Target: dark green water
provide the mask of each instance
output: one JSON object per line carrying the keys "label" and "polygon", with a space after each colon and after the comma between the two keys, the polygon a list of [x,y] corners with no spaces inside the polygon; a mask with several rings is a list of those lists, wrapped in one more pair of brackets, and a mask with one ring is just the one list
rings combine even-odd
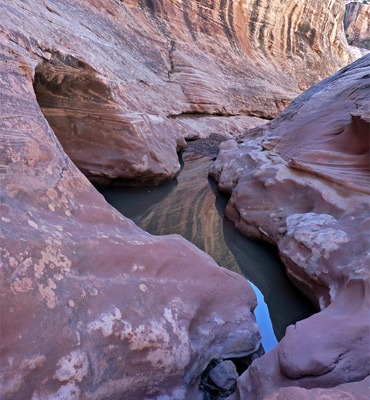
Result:
{"label": "dark green water", "polygon": [[227,201],[226,197],[218,193],[216,183],[208,179],[208,171],[211,161],[211,157],[192,153],[183,153],[184,167],[176,180],[156,188],[112,187],[98,188],[109,203],[127,217],[131,219],[139,226],[152,234],[159,235],[178,233],[212,256],[219,265],[244,275],[252,285],[257,295],[258,305],[255,312],[262,336],[262,344],[267,352],[284,336],[286,327],[313,314],[316,310],[292,285],[286,275],[284,267],[280,260],[276,249],[272,246],[246,238],[235,229],[233,223],[224,217],[224,211]]}

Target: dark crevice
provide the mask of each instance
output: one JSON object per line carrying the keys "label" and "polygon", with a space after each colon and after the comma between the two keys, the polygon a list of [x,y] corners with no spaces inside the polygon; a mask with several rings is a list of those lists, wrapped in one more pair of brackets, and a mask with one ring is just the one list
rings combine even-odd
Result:
{"label": "dark crevice", "polygon": [[168,72],[168,79],[170,82],[171,76],[174,73],[175,67],[173,60],[173,53],[176,49],[176,44],[174,40],[171,40],[170,44],[169,57],[170,65],[170,69]]}
{"label": "dark crevice", "polygon": [[242,114],[237,114],[225,113],[217,112],[213,113],[209,112],[191,111],[193,112],[185,112],[177,114],[171,114],[167,115],[167,118],[171,119],[184,118],[191,117],[191,118],[212,117],[227,117],[242,116]]}
{"label": "dark crevice", "polygon": [[63,177],[64,172],[65,172],[69,169],[66,167],[62,167],[62,169],[59,175],[58,181],[57,182],[55,186],[57,186],[59,184]]}
{"label": "dark crevice", "polygon": [[47,10],[51,13],[55,14],[60,17],[61,15],[56,11],[49,6],[47,5],[45,6]]}
{"label": "dark crevice", "polygon": [[193,111],[191,112],[184,112],[177,114],[168,114],[166,117],[170,119],[185,118],[193,118],[216,117],[256,117],[262,119],[268,120],[274,119],[269,117],[257,115],[253,112],[249,112],[245,113],[244,112],[238,113],[228,113],[216,112],[212,113],[212,112]]}
{"label": "dark crevice", "polygon": [[[243,374],[247,370],[254,360],[265,354],[262,344],[256,351],[246,356],[237,358],[213,359],[211,360],[201,375],[201,379],[199,388],[204,392],[203,396],[203,400],[216,400],[228,397],[235,392],[237,385],[237,378]],[[218,372],[214,373],[216,368],[220,368]]]}
{"label": "dark crevice", "polygon": [[168,79],[170,82],[171,75],[174,71],[175,67],[173,60],[172,54],[176,49],[176,42],[171,31],[167,29],[165,24],[161,18],[167,19],[165,14],[160,16],[158,8],[153,0],[139,0],[138,5],[144,10],[148,12],[160,32],[161,32],[162,36],[167,43],[168,47],[168,51],[170,68],[167,74]]}
{"label": "dark crevice", "polygon": [[230,359],[235,365],[237,369],[239,376],[243,374],[249,367],[252,363],[255,360],[261,357],[265,354],[265,351],[262,345],[262,343],[257,350],[251,354],[247,356],[236,358],[230,358]]}

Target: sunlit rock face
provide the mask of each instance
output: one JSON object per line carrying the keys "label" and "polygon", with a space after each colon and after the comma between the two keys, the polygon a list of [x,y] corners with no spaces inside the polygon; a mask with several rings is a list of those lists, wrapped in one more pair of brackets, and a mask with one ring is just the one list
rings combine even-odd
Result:
{"label": "sunlit rock face", "polygon": [[233,140],[221,143],[219,156],[211,169],[211,175],[218,179],[219,189],[232,193],[225,213],[243,233],[276,243],[288,274],[296,286],[304,293],[323,311],[287,329],[286,335],[276,348],[255,362],[239,380],[239,389],[242,398],[262,399],[282,386],[298,386],[306,388],[333,387],[343,383],[363,380],[370,374],[370,366],[363,350],[369,346],[369,203],[370,55],[359,60],[311,88],[300,96],[277,118],[267,125],[257,129],[262,136],[252,141],[241,139],[238,143]]}
{"label": "sunlit rock face", "polygon": [[32,89],[32,75],[23,58],[0,48],[1,132],[1,263],[1,287],[0,296],[1,333],[0,396],[2,400],[25,399],[51,400],[110,399],[203,398],[198,389],[200,375],[211,359],[243,356],[254,352],[260,344],[260,336],[253,312],[256,305],[255,294],[244,278],[239,275],[221,268],[207,255],[177,235],[158,237],[148,234],[110,207],[65,154],[37,105]]}
{"label": "sunlit rock face", "polygon": [[200,1],[191,0],[111,1],[64,0],[56,2],[15,0],[1,2],[1,44],[23,58],[24,66],[34,78],[34,90],[43,112],[66,152],[91,181],[103,183],[118,178],[127,183],[157,184],[175,176],[180,168],[176,152],[185,146],[184,137],[204,136],[202,117],[212,118],[213,133],[238,132],[250,128],[256,117],[271,119],[284,109],[299,92],[347,64],[349,60],[342,25],[344,6],[341,1],[232,1],[228,0]]}
{"label": "sunlit rock face", "polygon": [[[344,10],[344,5],[342,1],[313,1],[281,0],[275,1],[259,0],[232,1],[235,15],[237,37],[245,50],[250,52],[263,63],[271,63],[277,66],[280,71],[288,67],[291,74],[297,82],[302,91],[320,80],[337,71],[337,66],[350,63],[342,31],[342,25]],[[327,66],[323,66],[325,62],[329,62]]]}
{"label": "sunlit rock face", "polygon": [[354,46],[360,47],[365,49],[370,50],[370,3],[365,3],[352,1],[346,4],[346,9],[344,21],[344,27],[347,38],[350,44]]}

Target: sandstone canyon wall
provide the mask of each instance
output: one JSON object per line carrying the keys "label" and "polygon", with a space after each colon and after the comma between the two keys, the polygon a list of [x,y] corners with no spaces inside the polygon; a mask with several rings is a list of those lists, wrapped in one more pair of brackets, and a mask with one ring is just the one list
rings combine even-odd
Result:
{"label": "sandstone canyon wall", "polygon": [[212,358],[240,356],[255,352],[261,341],[254,317],[255,295],[243,278],[220,268],[206,255],[178,236],[154,237],[142,231],[106,204],[74,164],[92,180],[105,182],[118,177],[126,182],[157,183],[175,176],[180,167],[176,151],[184,147],[184,137],[200,135],[203,117],[218,131],[218,118],[223,118],[222,130],[228,126],[240,130],[257,125],[255,117],[272,119],[304,88],[337,69],[348,61],[340,22],[344,9],[342,2],[296,1],[255,2],[231,1],[70,1],[3,0],[0,4],[1,176],[1,395],[3,399],[73,400],[82,399],[196,398],[200,374]]}
{"label": "sandstone canyon wall", "polygon": [[94,182],[108,182],[113,178],[119,178],[127,183],[145,182],[155,184],[175,176],[180,168],[176,152],[185,146],[184,137],[196,137],[202,135],[201,117],[207,117],[206,123],[215,132],[223,132],[215,118],[224,116],[223,125],[231,125],[230,131],[242,131],[262,122],[250,117],[274,118],[303,89],[334,72],[349,62],[342,25],[344,3],[340,1],[290,1],[215,0],[201,1],[187,0],[107,1],[67,0],[52,2],[44,0],[11,1],[3,0],[1,4],[0,40],[2,46],[22,58],[27,74],[33,79],[38,103],[66,152],[81,170]]}
{"label": "sandstone canyon wall", "polygon": [[65,154],[36,103],[28,67],[23,58],[2,48],[0,54],[1,126],[1,222],[0,367],[0,396],[2,400],[53,399],[63,400],[102,399],[196,398],[187,392],[199,385],[199,376],[212,358],[241,356],[255,351],[261,342],[253,311],[256,301],[254,293],[243,277],[221,268],[207,255],[177,235],[160,237],[151,236],[110,207]]}
{"label": "sandstone canyon wall", "polygon": [[350,2],[346,4],[346,9],[344,21],[344,27],[349,43],[352,45],[370,50],[370,3],[354,2]]}
{"label": "sandstone canyon wall", "polygon": [[[232,193],[225,213],[242,232],[250,236],[258,237],[276,244],[289,276],[295,285],[315,303],[321,312],[288,328],[285,336],[276,348],[254,362],[239,380],[240,398],[246,399],[325,398],[340,398],[346,395],[342,389],[316,391],[296,389],[287,389],[271,394],[279,388],[297,386],[303,388],[331,388],[347,383],[350,392],[351,382],[363,382],[353,385],[353,399],[365,399],[368,394],[368,381],[363,381],[370,374],[369,353],[370,346],[369,315],[369,198],[370,184],[369,161],[370,109],[370,54],[358,60],[327,79],[317,84],[301,95],[275,120],[252,133],[262,135],[255,139],[230,140],[221,144],[219,155],[210,172],[218,181],[219,189]],[[356,394],[361,387],[361,397]]]}

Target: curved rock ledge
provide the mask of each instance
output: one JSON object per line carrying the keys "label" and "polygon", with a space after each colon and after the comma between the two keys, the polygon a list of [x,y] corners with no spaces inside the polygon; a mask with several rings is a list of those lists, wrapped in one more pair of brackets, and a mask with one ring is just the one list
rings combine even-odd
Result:
{"label": "curved rock ledge", "polygon": [[244,234],[265,239],[277,245],[288,274],[297,287],[315,303],[321,312],[287,329],[286,335],[276,348],[252,364],[239,380],[240,398],[261,399],[283,386],[297,386],[309,389],[317,387],[333,387],[343,383],[363,380],[370,372],[368,354],[370,333],[369,328],[369,195],[369,144],[370,122],[370,55],[359,60],[303,93],[274,121],[258,129],[262,136],[254,140],[242,139],[238,143],[233,140],[221,143],[217,159],[211,168],[210,174],[218,181],[219,188],[232,194],[225,213]]}
{"label": "curved rock ledge", "polygon": [[256,305],[254,292],[243,277],[221,268],[207,255],[177,235],[160,237],[150,236],[109,206],[65,154],[37,105],[32,89],[31,75],[23,59],[1,48],[0,53],[1,131],[1,268],[1,336],[0,396],[3,400],[20,399],[57,400],[106,399],[199,398],[199,377],[211,359],[243,356],[254,352],[259,346],[260,336],[253,312]]}
{"label": "curved rock ledge", "polygon": [[[107,183],[116,177],[127,183],[157,184],[174,177],[180,169],[177,152],[185,146],[184,137],[197,137],[203,129],[202,117],[222,117],[220,124],[214,123],[213,133],[251,128],[257,117],[271,119],[279,114],[299,92],[348,63],[349,57],[341,23],[345,4],[331,0],[302,2],[297,0],[253,1],[214,0],[205,2],[191,0],[109,1],[65,0],[56,2],[29,0],[6,0],[1,3],[0,44],[21,58],[33,77],[37,99],[49,123],[72,161],[94,182]],[[177,117],[192,117],[192,124]]]}

